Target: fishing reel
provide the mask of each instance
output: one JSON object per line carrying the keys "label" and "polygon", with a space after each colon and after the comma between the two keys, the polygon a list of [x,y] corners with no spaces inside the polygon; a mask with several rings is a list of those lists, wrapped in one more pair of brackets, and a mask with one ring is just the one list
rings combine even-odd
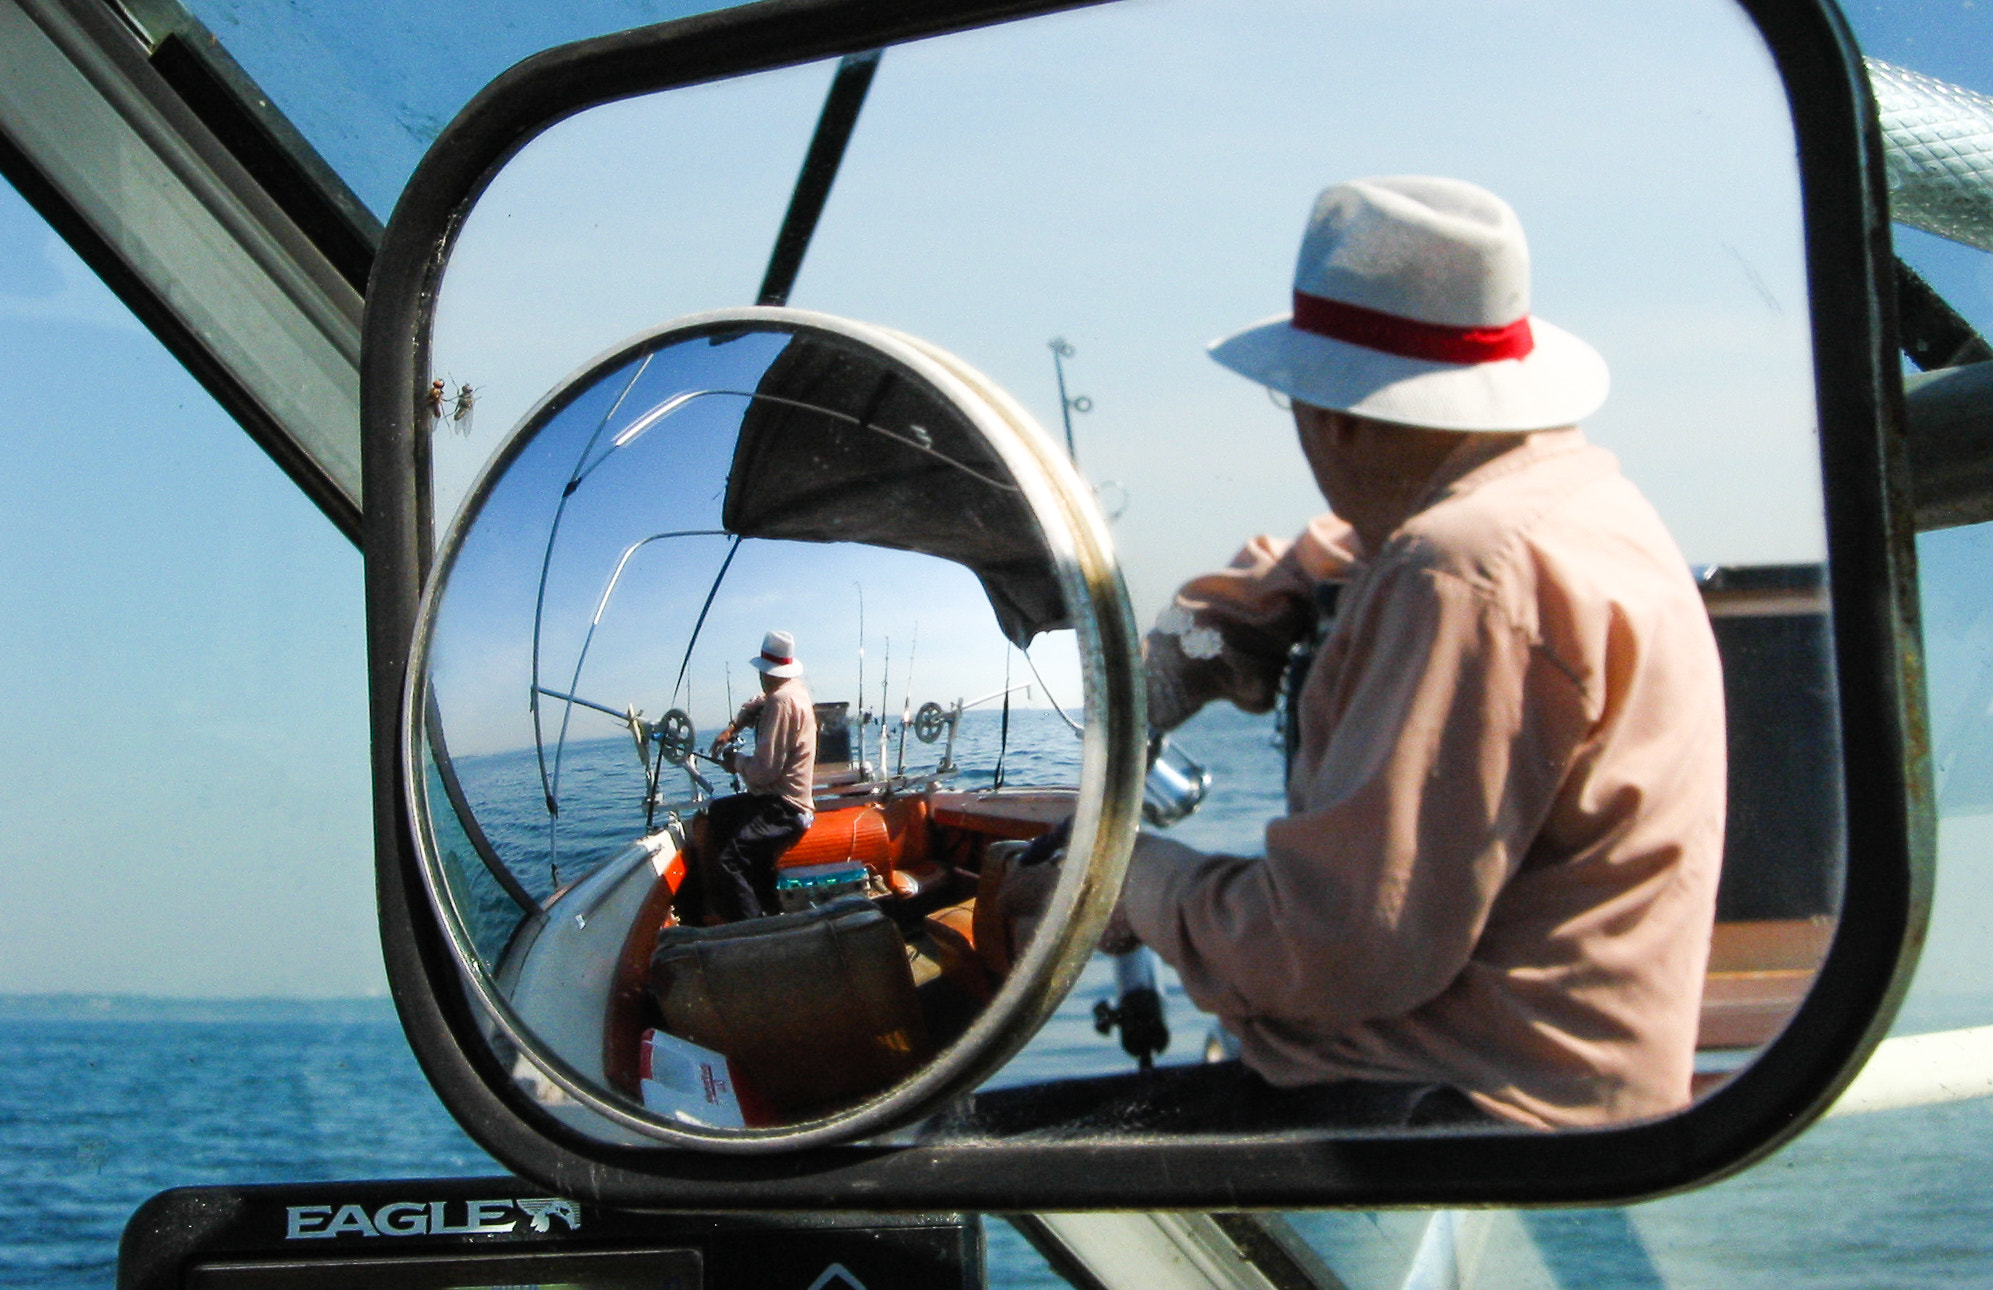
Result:
{"label": "fishing reel", "polygon": [[688,713],[675,707],[664,714],[654,728],[654,734],[661,756],[666,760],[676,764],[684,764],[696,751],[696,732]]}
{"label": "fishing reel", "polygon": [[915,736],[921,743],[932,744],[938,740],[949,724],[949,716],[939,703],[929,700],[919,708],[912,722],[912,729]]}
{"label": "fishing reel", "polygon": [[1206,798],[1212,785],[1211,773],[1164,733],[1152,732],[1148,749],[1148,769],[1145,777],[1142,811],[1145,820],[1158,827],[1167,828],[1196,811]]}
{"label": "fishing reel", "polygon": [[1093,1017],[1095,1032],[1104,1037],[1119,1029],[1121,1046],[1143,1072],[1152,1069],[1154,1057],[1167,1049],[1170,1039],[1164,1002],[1156,981],[1154,952],[1140,946],[1130,952],[1113,956],[1116,981],[1114,1002],[1103,997],[1094,1004]]}

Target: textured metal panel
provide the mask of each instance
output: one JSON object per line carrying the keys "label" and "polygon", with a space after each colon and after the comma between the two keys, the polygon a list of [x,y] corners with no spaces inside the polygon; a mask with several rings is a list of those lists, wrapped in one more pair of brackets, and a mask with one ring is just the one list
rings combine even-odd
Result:
{"label": "textured metal panel", "polygon": [[1993,98],[1876,59],[1865,59],[1885,142],[1885,164],[1891,214],[1895,221],[1982,249],[1993,250]]}

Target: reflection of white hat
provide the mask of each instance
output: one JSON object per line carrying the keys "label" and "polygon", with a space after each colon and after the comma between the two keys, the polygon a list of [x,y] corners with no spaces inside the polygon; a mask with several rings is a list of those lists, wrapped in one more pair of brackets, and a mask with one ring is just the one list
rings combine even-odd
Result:
{"label": "reflection of white hat", "polygon": [[780,679],[796,677],[803,673],[803,665],[795,658],[794,639],[790,633],[783,631],[771,631],[766,634],[760,655],[750,660],[750,665],[765,674]]}
{"label": "reflection of white hat", "polygon": [[1326,189],[1317,200],[1296,264],[1293,314],[1265,321],[1209,347],[1218,363],[1308,404],[1388,422],[1459,431],[1516,432],[1571,425],[1599,408],[1610,380],[1602,356],[1572,334],[1529,316],[1529,255],[1517,216],[1501,198],[1464,181],[1411,176],[1361,180]]}

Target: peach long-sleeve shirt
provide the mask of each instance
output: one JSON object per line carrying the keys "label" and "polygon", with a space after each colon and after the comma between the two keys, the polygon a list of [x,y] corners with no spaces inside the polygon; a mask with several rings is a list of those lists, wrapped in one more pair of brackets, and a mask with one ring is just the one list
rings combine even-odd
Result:
{"label": "peach long-sleeve shirt", "polygon": [[1263,711],[1288,648],[1308,627],[1319,581],[1344,579],[1333,623],[1297,704],[1301,739],[1288,784],[1289,814],[1268,825],[1264,858],[1205,856],[1179,848],[1138,848],[1123,899],[1132,929],[1178,970],[1192,998],[1239,1035],[1245,1062],[1277,1086],[1352,1077],[1449,1082],[1497,1117],[1536,1127],[1591,1125],[1663,1113],[1686,1104],[1722,847],[1726,744],[1720,666],[1705,611],[1676,544],[1609,455],[1570,430],[1540,433],[1498,456],[1470,447],[1448,462],[1420,508],[1367,560],[1340,519],[1321,517],[1293,545],[1258,538],[1228,570],[1189,583],[1150,644],[1161,710],[1222,695]]}
{"label": "peach long-sleeve shirt", "polygon": [[812,812],[817,727],[811,697],[800,678],[787,678],[772,691],[744,702],[734,721],[737,729],[753,725],[756,745],[752,755],[736,762],[737,773],[752,793],[780,798],[808,817]]}

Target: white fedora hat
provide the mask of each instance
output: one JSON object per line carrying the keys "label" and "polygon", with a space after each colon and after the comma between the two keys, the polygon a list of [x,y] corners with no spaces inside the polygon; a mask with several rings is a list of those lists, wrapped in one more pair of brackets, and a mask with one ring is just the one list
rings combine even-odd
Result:
{"label": "white fedora hat", "polygon": [[1296,265],[1293,313],[1262,322],[1209,346],[1219,364],[1303,402],[1381,421],[1458,431],[1519,432],[1574,424],[1603,405],[1610,379],[1604,359],[1584,341],[1529,314],[1529,261],[1524,235],[1514,211],[1497,196],[1462,180],[1408,176],[1360,180],[1326,189],[1317,199]]}
{"label": "white fedora hat", "polygon": [[780,679],[796,677],[804,672],[803,666],[795,656],[794,638],[790,633],[783,631],[769,631],[765,636],[760,655],[749,660],[751,666],[764,674]]}

